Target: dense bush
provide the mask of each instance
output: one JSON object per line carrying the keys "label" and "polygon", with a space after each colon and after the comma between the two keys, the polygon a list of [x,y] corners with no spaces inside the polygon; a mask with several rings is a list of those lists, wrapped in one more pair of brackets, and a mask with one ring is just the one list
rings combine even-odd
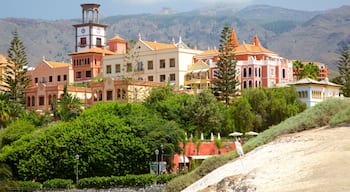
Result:
{"label": "dense bush", "polygon": [[53,179],[51,180],[45,181],[43,184],[43,188],[46,189],[69,189],[73,188],[73,181],[69,179]]}
{"label": "dense bush", "polygon": [[144,174],[146,175],[132,175],[122,176],[102,177],[95,177],[80,179],[78,183],[78,187],[81,188],[107,188],[118,187],[139,186],[149,186],[155,183],[156,179],[156,175]]}
{"label": "dense bush", "polygon": [[16,188],[15,186],[16,191],[21,191],[25,192],[38,191],[40,188],[41,190],[41,184],[40,182],[24,181],[16,181]]}
{"label": "dense bush", "polygon": [[[277,125],[273,126],[261,133],[256,137],[252,139],[248,140],[248,142],[244,144],[243,148],[245,152],[249,152],[255,148],[271,141],[280,135],[285,134],[297,132],[322,126],[328,125],[331,118],[339,112],[348,107],[350,103],[346,100],[336,99],[329,99],[313,107],[312,107],[297,115],[287,119],[281,123]],[[175,191],[180,191],[193,183],[209,173],[215,169],[221,166],[237,156],[236,152],[218,156],[212,157],[205,160],[203,162],[198,168],[191,172],[185,175],[177,177],[168,183],[165,190],[170,192]]]}
{"label": "dense bush", "polygon": [[335,115],[333,116],[329,123],[331,125],[329,126],[334,126],[338,124],[345,123],[349,123],[350,121],[350,105],[347,107],[346,108]]}

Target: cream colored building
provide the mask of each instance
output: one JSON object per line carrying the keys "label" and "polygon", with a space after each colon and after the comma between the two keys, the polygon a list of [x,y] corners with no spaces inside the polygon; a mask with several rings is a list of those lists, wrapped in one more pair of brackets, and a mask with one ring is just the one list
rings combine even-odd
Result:
{"label": "cream colored building", "polygon": [[289,83],[289,85],[294,86],[298,94],[299,99],[307,104],[307,107],[311,107],[329,98],[336,98],[340,96],[340,91],[341,85],[335,84],[328,81],[327,79],[319,81],[308,78],[307,78],[291,83]]}
{"label": "cream colored building", "polygon": [[131,49],[125,54],[107,56],[103,57],[103,77],[121,80],[126,79],[155,82],[169,83],[174,86],[174,90],[179,90],[179,88],[185,86],[185,77],[188,70],[188,66],[192,64],[194,55],[199,54],[201,51],[189,48],[184,44],[180,38],[178,43],[173,42],[169,44],[147,41],[141,39],[141,35],[139,35],[139,39]]}

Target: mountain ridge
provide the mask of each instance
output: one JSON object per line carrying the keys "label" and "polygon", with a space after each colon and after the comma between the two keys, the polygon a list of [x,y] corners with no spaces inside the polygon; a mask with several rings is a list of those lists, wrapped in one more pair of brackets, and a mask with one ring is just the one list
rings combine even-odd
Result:
{"label": "mountain ridge", "polygon": [[[335,68],[341,46],[350,42],[350,33],[348,29],[350,25],[350,6],[344,6],[334,9],[322,11],[301,11],[262,5],[256,5],[237,10],[232,7],[221,8],[221,10],[209,9],[211,14],[208,14],[208,9],[203,9],[180,13],[160,14],[118,15],[104,18],[100,22],[108,25],[107,32],[107,39],[117,34],[128,40],[137,39],[139,32],[146,40],[168,43],[181,36],[183,41],[191,47],[197,47],[204,50],[209,48],[218,47],[221,29],[226,24],[235,29],[240,43],[245,42],[249,43],[256,34],[265,47],[289,59],[298,59],[308,61],[316,61],[329,64],[330,68]],[[73,52],[74,46],[74,24],[80,23],[80,19],[62,20],[52,20],[17,18],[2,18],[0,22],[0,40],[0,53],[6,55],[13,32],[16,28],[27,49],[28,58],[32,67],[38,64],[43,56],[49,60],[69,62],[68,53]]]}

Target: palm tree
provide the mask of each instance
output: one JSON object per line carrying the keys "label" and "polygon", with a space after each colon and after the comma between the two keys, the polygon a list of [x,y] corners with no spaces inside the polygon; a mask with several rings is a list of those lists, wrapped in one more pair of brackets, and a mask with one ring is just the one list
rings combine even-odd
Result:
{"label": "palm tree", "polygon": [[215,137],[214,140],[215,145],[218,149],[218,154],[221,154],[221,150],[220,149],[224,147],[223,144],[222,140],[218,139],[220,138]]}
{"label": "palm tree", "polygon": [[300,80],[300,73],[303,68],[303,65],[301,61],[299,60],[297,60],[293,62],[293,73],[296,78],[298,79],[296,80]]}
{"label": "palm tree", "polygon": [[63,96],[58,103],[59,103],[58,112],[59,115],[63,121],[68,121],[78,116],[82,111],[81,105],[82,105],[79,98],[73,95],[68,93],[67,89],[67,85],[65,85],[64,90]]}

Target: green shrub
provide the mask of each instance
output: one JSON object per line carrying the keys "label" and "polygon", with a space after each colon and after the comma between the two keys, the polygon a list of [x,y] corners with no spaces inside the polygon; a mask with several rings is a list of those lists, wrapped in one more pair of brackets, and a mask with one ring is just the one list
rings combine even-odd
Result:
{"label": "green shrub", "polygon": [[16,191],[21,191],[25,192],[38,191],[40,188],[41,190],[41,184],[40,182],[24,181],[16,181]]}
{"label": "green shrub", "polygon": [[330,123],[329,121],[330,126],[334,126],[342,123],[349,123],[350,121],[350,106],[348,106],[348,107],[336,114],[331,118]]}
{"label": "green shrub", "polygon": [[158,175],[156,179],[157,180],[157,184],[165,184],[179,175],[175,174],[160,174],[162,175]]}
{"label": "green shrub", "polygon": [[69,189],[73,188],[73,181],[69,179],[51,179],[53,180],[48,180],[43,183],[43,188],[48,189]]}
{"label": "green shrub", "polygon": [[[155,183],[156,181],[156,175],[144,174],[146,175],[132,175],[122,176],[102,177],[95,177],[80,179],[78,183],[78,187],[81,188],[108,188],[115,187],[144,186],[149,186]],[[164,180],[162,177],[162,181],[168,181],[164,176]]]}
{"label": "green shrub", "polygon": [[[309,108],[303,112],[295,116],[289,118],[277,125],[273,126],[261,133],[256,137],[249,140],[244,144],[243,148],[246,153],[252,150],[257,147],[270,142],[280,135],[297,132],[318,127],[327,125],[332,117],[336,114],[349,106],[349,101],[340,99],[329,99],[313,107]],[[185,175],[180,176],[170,181],[167,185],[165,190],[170,192],[175,191],[180,191],[184,189],[193,183],[217,168],[223,165],[238,155],[235,152],[233,153],[226,154],[219,156],[215,156],[204,160],[202,164],[196,169]],[[349,112],[345,113],[349,115]]]}

